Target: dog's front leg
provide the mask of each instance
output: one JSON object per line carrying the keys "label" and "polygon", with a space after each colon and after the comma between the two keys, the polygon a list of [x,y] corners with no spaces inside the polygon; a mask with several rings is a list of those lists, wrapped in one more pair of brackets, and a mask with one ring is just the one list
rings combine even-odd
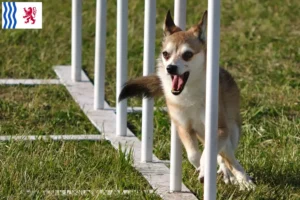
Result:
{"label": "dog's front leg", "polygon": [[186,150],[189,162],[197,169],[199,167],[200,163],[200,159],[201,153],[199,148],[198,143],[197,137],[195,131],[188,127],[184,127],[180,125],[178,125],[177,128],[178,133],[181,140]]}

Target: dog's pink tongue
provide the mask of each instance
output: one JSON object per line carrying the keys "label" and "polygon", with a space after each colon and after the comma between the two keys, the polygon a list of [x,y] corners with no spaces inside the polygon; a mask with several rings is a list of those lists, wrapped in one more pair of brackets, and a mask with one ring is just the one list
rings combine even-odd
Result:
{"label": "dog's pink tongue", "polygon": [[180,89],[183,85],[184,81],[183,82],[183,77],[178,75],[174,75],[172,82],[172,89],[177,91],[180,90]]}

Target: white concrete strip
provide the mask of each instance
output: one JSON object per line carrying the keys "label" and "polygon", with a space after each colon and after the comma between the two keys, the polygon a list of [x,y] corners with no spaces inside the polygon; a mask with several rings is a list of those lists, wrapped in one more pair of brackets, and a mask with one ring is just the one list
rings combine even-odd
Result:
{"label": "white concrete strip", "polygon": [[25,85],[35,85],[52,84],[61,84],[60,80],[56,79],[0,79],[0,85],[20,85],[18,84]]}
{"label": "white concrete strip", "polygon": [[104,110],[94,110],[93,106],[94,94],[93,90],[94,88],[85,73],[82,71],[82,82],[73,82],[71,79],[71,68],[66,66],[55,66],[55,71],[63,84],[64,84],[71,95],[81,108],[90,120],[95,126],[116,149],[118,149],[120,144],[122,151],[128,150],[130,147],[133,151],[134,167],[143,175],[157,193],[165,200],[183,200],[188,199],[190,200],[197,199],[182,182],[182,192],[174,193],[169,193],[170,181],[170,169],[153,154],[153,162],[149,163],[141,163],[141,143],[137,137],[127,128],[127,136],[124,137],[120,136],[116,136],[116,115],[109,105],[105,101]]}
{"label": "white concrete strip", "polygon": [[[128,107],[127,109],[127,113],[142,112],[142,107]],[[165,112],[167,112],[167,108],[166,107],[158,108],[154,107],[154,110],[161,110]],[[105,108],[105,110],[111,110],[115,112],[116,112],[116,108],[114,107],[110,107],[112,108]]]}
{"label": "white concrete strip", "polygon": [[26,141],[45,140],[70,141],[76,141],[87,140],[96,141],[101,140],[105,140],[105,138],[101,135],[49,135],[45,136],[39,135],[30,135],[26,136],[26,135],[13,136],[9,135],[10,136],[0,136],[0,141],[12,141],[10,140],[19,141]]}
{"label": "white concrete strip", "polygon": [[[143,191],[137,190],[46,190],[42,192],[45,194],[56,196],[76,196],[93,195],[93,196],[100,195],[104,195],[121,194],[140,193]],[[143,192],[148,193],[154,193],[154,191],[152,190],[144,190]],[[35,191],[31,191],[29,190],[26,192],[30,193],[37,192]]]}

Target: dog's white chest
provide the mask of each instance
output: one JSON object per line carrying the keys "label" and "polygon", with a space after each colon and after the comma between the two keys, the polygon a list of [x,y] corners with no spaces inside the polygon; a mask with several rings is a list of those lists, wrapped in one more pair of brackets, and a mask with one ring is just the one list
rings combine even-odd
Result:
{"label": "dog's white chest", "polygon": [[200,99],[196,102],[191,104],[190,102],[185,102],[185,104],[181,104],[180,106],[173,108],[170,111],[171,118],[177,122],[179,124],[184,127],[190,127],[197,131],[198,132],[203,132],[205,120],[205,105],[204,100]]}

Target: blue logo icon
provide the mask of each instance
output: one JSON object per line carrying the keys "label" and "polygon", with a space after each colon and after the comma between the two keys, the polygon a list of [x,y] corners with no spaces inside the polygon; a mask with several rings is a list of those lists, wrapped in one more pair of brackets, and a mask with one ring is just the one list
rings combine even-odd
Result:
{"label": "blue logo icon", "polygon": [[2,2],[3,6],[2,14],[3,12],[2,21],[3,21],[2,23],[3,29],[15,29],[16,27],[17,22],[16,18],[16,14],[17,10],[16,3],[14,2]]}

